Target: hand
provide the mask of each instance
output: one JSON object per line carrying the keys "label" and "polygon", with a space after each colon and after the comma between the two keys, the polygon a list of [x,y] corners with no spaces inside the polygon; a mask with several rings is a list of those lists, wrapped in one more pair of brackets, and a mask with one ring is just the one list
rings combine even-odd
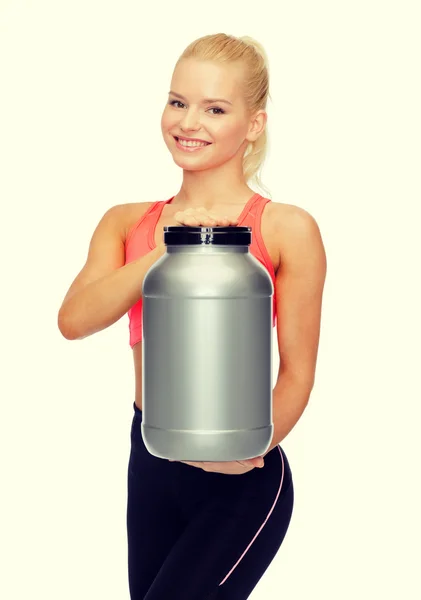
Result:
{"label": "hand", "polygon": [[200,462],[186,461],[180,461],[170,460],[170,462],[181,462],[204,470],[208,472],[212,472],[226,474],[243,474],[251,470],[256,467],[260,468],[264,466],[264,461],[262,455],[251,459],[240,461],[209,462],[207,461]]}
{"label": "hand", "polygon": [[232,219],[227,216],[219,216],[203,207],[198,208],[190,208],[183,211],[179,211],[174,215],[174,219],[182,225],[193,226],[229,226],[238,224],[238,219]]}

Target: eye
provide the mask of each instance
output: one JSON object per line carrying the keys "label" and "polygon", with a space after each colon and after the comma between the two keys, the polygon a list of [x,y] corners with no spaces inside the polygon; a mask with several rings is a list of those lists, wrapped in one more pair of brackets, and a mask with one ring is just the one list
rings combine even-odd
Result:
{"label": "eye", "polygon": [[[221,112],[217,113],[216,114],[225,114],[225,111],[222,109],[218,107],[212,107],[207,110],[216,110]],[[183,106],[185,105],[182,102],[175,100],[169,102],[169,105],[174,106],[176,105],[174,104],[179,104]],[[214,114],[216,113],[212,113]]]}
{"label": "eye", "polygon": [[221,112],[219,113],[216,114],[224,114],[225,112],[224,110],[219,108],[220,107],[213,107],[208,110],[216,110]]}

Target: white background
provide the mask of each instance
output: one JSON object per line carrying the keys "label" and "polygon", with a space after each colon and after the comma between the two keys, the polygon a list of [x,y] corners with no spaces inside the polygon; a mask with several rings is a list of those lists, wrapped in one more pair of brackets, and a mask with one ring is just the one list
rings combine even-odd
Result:
{"label": "white background", "polygon": [[[295,484],[295,508],[285,542],[250,597],[254,600],[322,598],[326,600],[420,599],[421,585],[416,572],[420,562],[420,315],[420,138],[420,15],[418,2],[320,1],[143,2],[78,0],[70,2],[0,0],[1,336],[0,422],[1,480],[1,563],[0,596],[6,600],[34,598],[61,600],[128,599],[126,529],[126,479],[134,396],[134,377],[127,315],[111,327],[81,341],[66,341],[57,329],[57,311],[70,284],[83,265],[92,233],[105,210],[118,203],[168,199],[180,189],[182,173],[170,156],[161,135],[160,122],[176,60],[186,46],[199,36],[218,32],[252,36],[263,44],[270,60],[269,153],[262,175],[273,200],[302,206],[316,218],[322,233],[328,259],[316,383],[305,415],[282,444],[290,460]],[[279,363],[275,338],[274,378]]]}

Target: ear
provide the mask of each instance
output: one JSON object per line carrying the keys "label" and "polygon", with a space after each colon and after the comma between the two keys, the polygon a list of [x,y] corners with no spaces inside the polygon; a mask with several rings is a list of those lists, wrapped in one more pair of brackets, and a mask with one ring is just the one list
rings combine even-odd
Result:
{"label": "ear", "polygon": [[266,126],[267,120],[267,113],[263,110],[258,110],[253,117],[250,122],[249,131],[246,137],[247,140],[251,143],[255,142],[260,136],[264,131]]}

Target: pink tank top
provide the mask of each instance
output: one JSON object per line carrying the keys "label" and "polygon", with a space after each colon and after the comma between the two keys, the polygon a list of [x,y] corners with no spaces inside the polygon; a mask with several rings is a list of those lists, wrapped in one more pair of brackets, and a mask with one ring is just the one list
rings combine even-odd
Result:
{"label": "pink tank top", "polygon": [[[125,243],[125,265],[147,254],[156,247],[154,239],[156,227],[164,206],[173,200],[174,196],[168,200],[154,202],[136,223],[129,230]],[[263,240],[261,233],[261,217],[265,204],[272,201],[256,193],[248,201],[239,217],[237,226],[252,227],[252,242],[249,247],[250,253],[265,266],[271,277],[275,290],[275,274],[271,259]],[[130,339],[131,348],[142,339],[142,298],[128,310]],[[273,327],[276,323],[276,292],[273,296]]]}

